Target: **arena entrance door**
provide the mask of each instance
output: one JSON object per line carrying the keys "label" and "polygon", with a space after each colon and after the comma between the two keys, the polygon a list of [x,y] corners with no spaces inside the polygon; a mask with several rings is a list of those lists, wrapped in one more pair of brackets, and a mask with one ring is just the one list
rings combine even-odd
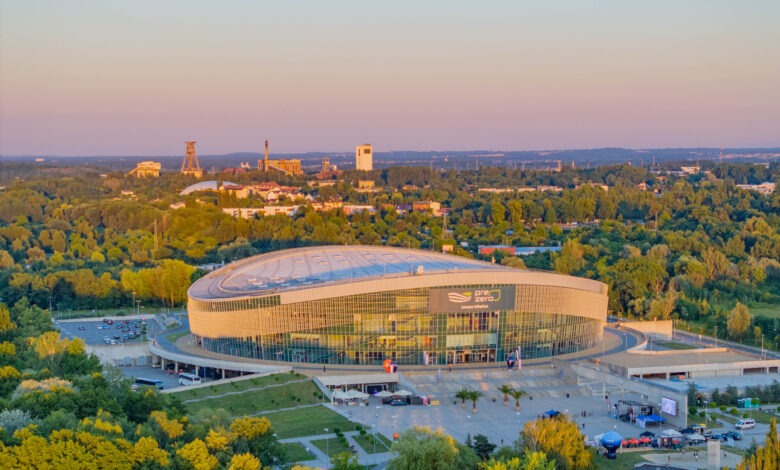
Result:
{"label": "arena entrance door", "polygon": [[478,363],[495,362],[496,358],[496,350],[492,347],[487,349],[475,349],[451,351],[447,354],[448,363]]}

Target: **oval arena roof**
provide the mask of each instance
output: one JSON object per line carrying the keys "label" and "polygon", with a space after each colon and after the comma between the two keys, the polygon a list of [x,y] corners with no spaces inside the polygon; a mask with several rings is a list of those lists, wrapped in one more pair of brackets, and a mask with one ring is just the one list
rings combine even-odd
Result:
{"label": "oval arena roof", "polygon": [[223,181],[219,182],[215,180],[209,180],[196,183],[189,186],[180,192],[180,195],[186,195],[190,194],[194,192],[203,191],[214,191],[218,190],[220,183],[223,185],[231,185],[235,186],[237,184],[227,181]]}
{"label": "oval arena roof", "polygon": [[457,256],[419,250],[378,246],[317,246],[278,251],[255,256],[232,263],[209,274],[192,284],[189,294],[193,297],[203,299],[260,295],[321,286],[326,284],[392,277],[441,273],[487,271],[499,272],[503,271],[516,273],[521,270]]}

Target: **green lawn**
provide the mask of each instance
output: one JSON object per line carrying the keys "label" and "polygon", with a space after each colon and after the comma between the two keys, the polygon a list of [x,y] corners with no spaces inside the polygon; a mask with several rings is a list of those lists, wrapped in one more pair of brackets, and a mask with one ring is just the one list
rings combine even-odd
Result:
{"label": "green lawn", "polygon": [[183,331],[185,332],[181,332],[173,334],[166,335],[166,339],[172,343],[174,343],[180,338],[191,333],[188,331]]}
{"label": "green lawn", "polygon": [[288,443],[284,444],[280,444],[285,453],[285,462],[290,463],[312,460],[312,456],[306,452],[305,448],[299,443]]}
{"label": "green lawn", "polygon": [[[366,452],[370,454],[374,453],[374,435],[369,433],[368,434],[352,436],[357,443]],[[390,440],[381,434],[377,433],[376,438],[376,453],[388,452],[392,443]]]}
{"label": "green lawn", "polygon": [[349,452],[349,444],[342,441],[334,437],[335,438],[313,440],[311,441],[317,448],[330,457],[345,452]]}
{"label": "green lawn", "polygon": [[351,431],[355,430],[358,424],[349,422],[347,419],[323,406],[306,408],[268,413],[263,415],[271,421],[273,430],[281,439],[304,436],[312,436],[320,433],[324,433],[324,429],[328,428],[331,434],[337,429],[343,432]]}
{"label": "green lawn", "polygon": [[695,349],[695,346],[688,344],[679,343],[675,342],[654,342],[653,344],[667,349],[682,350]]}
{"label": "green lawn", "polygon": [[770,424],[771,420],[774,419],[780,421],[777,416],[777,415],[770,413],[754,410],[753,409],[752,413],[748,413],[757,423],[766,424]]}
{"label": "green lawn", "polygon": [[737,422],[738,418],[729,414],[721,413],[717,415],[717,417],[720,421],[725,422],[732,424],[734,424]]}
{"label": "green lawn", "polygon": [[300,406],[305,405],[320,403],[319,390],[312,381],[289,383],[274,387],[256,390],[243,390],[236,393],[220,395],[194,402],[184,403],[190,414],[203,409],[214,409],[221,408],[226,410],[233,416],[239,416],[255,414],[259,412]]}
{"label": "green lawn", "polygon": [[184,401],[229,393],[251,389],[264,387],[270,385],[282,384],[305,379],[304,375],[296,373],[288,373],[284,374],[276,374],[233,382],[195,389],[189,389],[173,392],[178,398]]}
{"label": "green lawn", "polygon": [[632,469],[637,464],[648,462],[642,458],[642,453],[638,452],[628,452],[624,453],[618,453],[615,460],[607,459],[605,456],[599,455],[594,456],[594,470],[617,470]]}
{"label": "green lawn", "polygon": [[750,313],[754,316],[762,315],[771,318],[780,318],[780,308],[778,305],[764,304],[756,304],[748,306]]}

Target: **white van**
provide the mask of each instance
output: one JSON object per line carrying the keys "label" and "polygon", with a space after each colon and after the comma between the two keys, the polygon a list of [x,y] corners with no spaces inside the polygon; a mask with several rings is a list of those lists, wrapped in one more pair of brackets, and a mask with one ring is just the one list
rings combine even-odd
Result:
{"label": "white van", "polygon": [[735,428],[741,430],[750,429],[754,428],[756,424],[754,419],[739,419],[735,425]]}
{"label": "white van", "polygon": [[180,385],[192,385],[201,384],[202,382],[200,377],[196,375],[189,373],[182,373],[177,377],[179,377],[178,381]]}

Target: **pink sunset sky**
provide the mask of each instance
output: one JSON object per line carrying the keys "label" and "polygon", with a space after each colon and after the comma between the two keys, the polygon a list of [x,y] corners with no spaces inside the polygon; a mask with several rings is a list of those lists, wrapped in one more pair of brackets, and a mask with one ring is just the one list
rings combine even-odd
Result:
{"label": "pink sunset sky", "polygon": [[345,1],[77,1],[0,0],[0,155],[180,155],[185,140],[197,140],[199,154],[262,151],[263,140],[270,139],[273,152],[352,152],[356,144],[371,142],[377,150],[525,150],[607,147],[756,147],[780,145],[780,1],[568,1],[544,2],[409,1],[389,2]]}

